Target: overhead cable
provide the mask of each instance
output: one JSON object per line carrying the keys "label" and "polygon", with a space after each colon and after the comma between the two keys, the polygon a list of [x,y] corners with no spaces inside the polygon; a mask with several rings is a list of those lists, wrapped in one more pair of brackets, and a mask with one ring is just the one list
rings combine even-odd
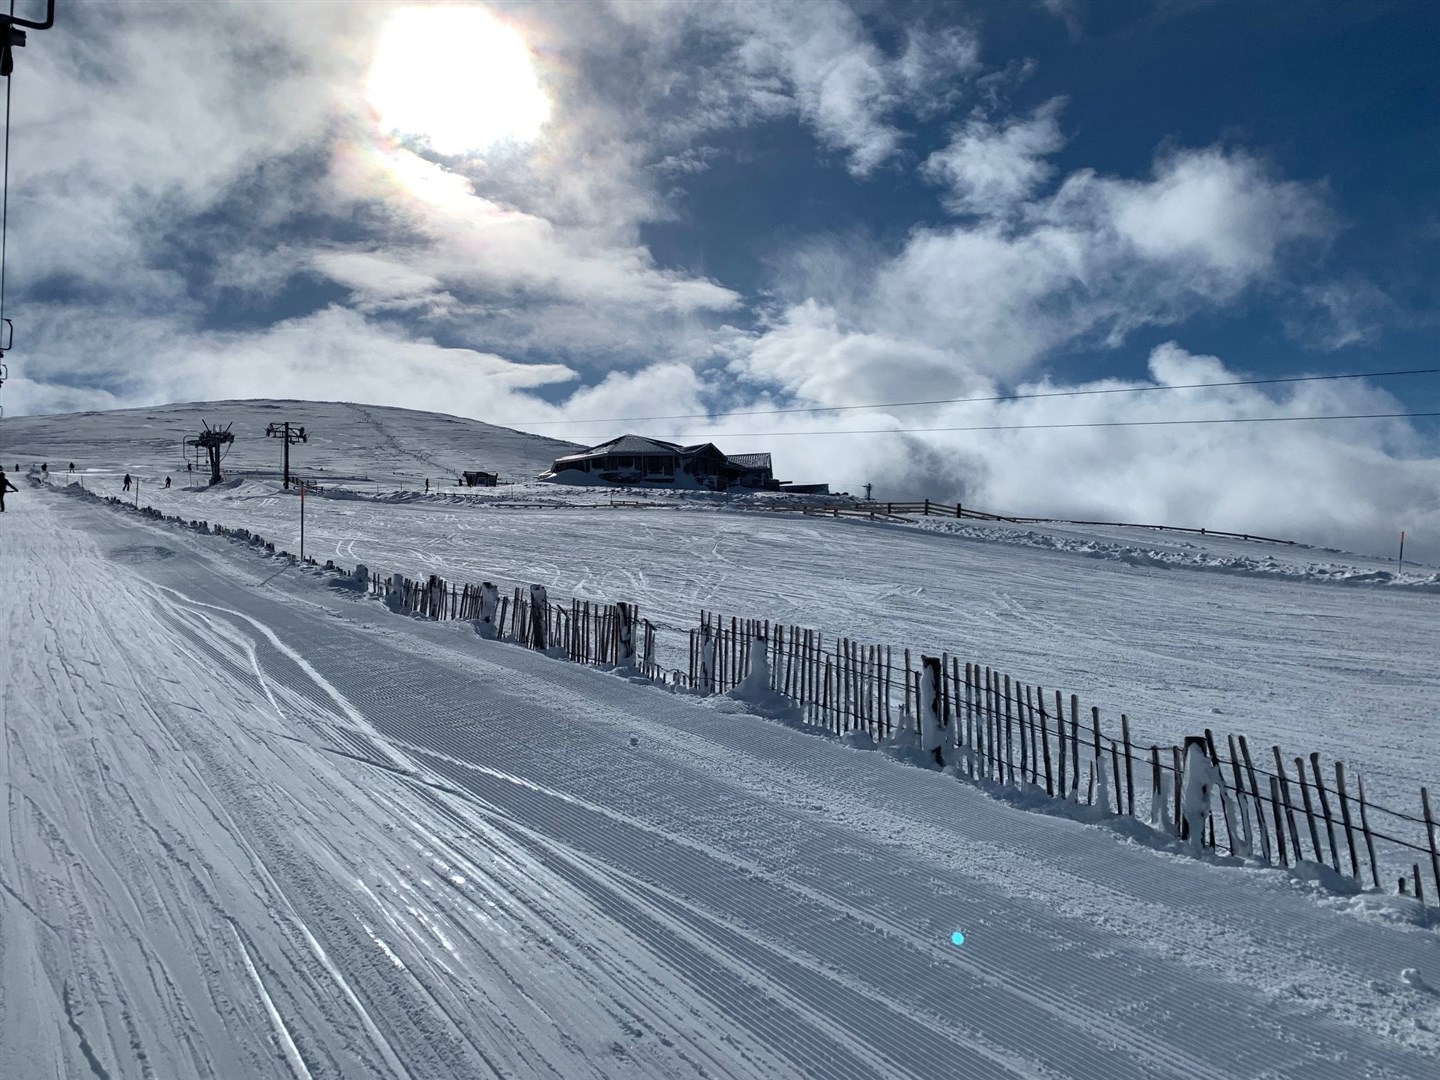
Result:
{"label": "overhead cable", "polygon": [[[1215,424],[1242,424],[1346,420],[1409,419],[1440,417],[1440,411],[1428,412],[1314,415],[1302,416],[1200,418],[1190,419],[1056,423],[854,429],[779,430],[762,432],[733,432],[725,431],[657,436],[653,438],[682,442],[688,439],[745,438],[767,438],[787,436],[908,434],[954,432],[967,432],[1175,426]],[[581,439],[598,439],[602,436],[570,436]]]}
{"label": "overhead cable", "polygon": [[[1071,390],[1044,391],[1012,394],[849,405],[801,406],[729,412],[723,414],[726,418],[733,417],[832,412],[958,404],[1003,402],[1060,397],[1077,397],[1195,389],[1269,385],[1309,382],[1440,374],[1440,368],[1428,368],[1352,373],[1275,377],[1260,379]],[[621,423],[697,419],[710,419],[715,413],[696,413],[652,416],[515,421],[511,426],[528,427],[594,423]]]}

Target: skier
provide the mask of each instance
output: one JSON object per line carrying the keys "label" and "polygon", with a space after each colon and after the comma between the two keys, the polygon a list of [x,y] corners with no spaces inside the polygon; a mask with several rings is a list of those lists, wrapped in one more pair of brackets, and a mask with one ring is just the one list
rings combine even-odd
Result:
{"label": "skier", "polygon": [[168,490],[171,486],[171,479],[168,475],[166,478],[164,487]]}
{"label": "skier", "polygon": [[18,493],[19,489],[9,482],[3,470],[0,470],[0,512],[4,512],[4,496],[7,491]]}
{"label": "skier", "polygon": [[430,482],[429,478],[425,478],[425,492],[428,493],[430,492]]}
{"label": "skier", "polygon": [[123,486],[122,490],[128,492],[131,487],[132,479],[129,473],[126,473],[123,479]]}
{"label": "skier", "polygon": [[74,463],[70,461],[69,466],[69,472],[73,474],[75,467]]}

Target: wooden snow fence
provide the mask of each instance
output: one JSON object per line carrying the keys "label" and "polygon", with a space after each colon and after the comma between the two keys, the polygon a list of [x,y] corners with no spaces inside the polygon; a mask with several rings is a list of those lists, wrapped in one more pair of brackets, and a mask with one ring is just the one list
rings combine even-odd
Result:
{"label": "wooden snow fence", "polygon": [[493,583],[455,585],[433,574],[423,582],[397,574],[387,578],[370,576],[368,590],[400,613],[439,620],[466,620],[490,627],[489,636],[563,656],[573,662],[606,667],[629,667],[645,677],[662,681],[665,672],[656,664],[656,628],[647,620],[640,620],[636,604],[573,600],[568,603],[551,603],[543,586],[516,587],[512,594],[502,595]]}
{"label": "wooden snow fence", "polygon": [[[1209,766],[1208,792],[1198,834],[1193,836],[1184,810],[1187,747],[1135,744],[1127,715],[1119,715],[1119,732],[1105,730],[1098,707],[1083,708],[1076,695],[1023,682],[993,667],[947,653],[932,657],[766,620],[728,618],[702,611],[699,626],[688,631],[688,668],[671,672],[657,659],[655,624],[639,618],[636,605],[575,599],[551,603],[543,586],[518,587],[505,596],[491,583],[457,586],[433,575],[421,582],[400,575],[370,579],[370,589],[402,614],[488,623],[492,636],[590,666],[628,669],[653,681],[672,681],[702,695],[733,691],[750,673],[753,648],[765,648],[771,690],[789,700],[808,723],[843,736],[859,732],[880,743],[908,734],[967,779],[1094,808],[1102,815],[1133,817],[1202,849],[1282,867],[1321,866],[1362,886],[1440,899],[1440,854],[1428,789],[1421,788],[1419,815],[1386,808],[1367,799],[1364,782],[1340,761],[1322,762],[1318,753],[1290,757],[1278,746],[1253,750],[1244,736],[1205,732],[1189,737]],[[940,735],[933,746],[921,713],[928,708]]]}
{"label": "wooden snow fence", "polygon": [[1103,814],[1133,817],[1214,852],[1284,867],[1318,863],[1361,886],[1440,899],[1440,852],[1428,789],[1421,788],[1419,815],[1389,809],[1367,800],[1364,782],[1339,761],[1324,764],[1317,753],[1289,758],[1279,746],[1253,751],[1244,735],[1217,735],[1210,729],[1188,739],[1203,751],[1212,781],[1199,836],[1191,837],[1184,811],[1185,752],[1183,747],[1135,744],[1127,714],[1120,714],[1118,734],[1104,729],[1098,707],[1083,708],[1076,695],[1025,683],[992,667],[946,653],[934,658],[836,636],[828,641],[817,631],[763,620],[728,618],[702,611],[700,626],[689,632],[689,664],[684,683],[701,694],[732,691],[749,673],[752,648],[765,648],[772,690],[788,699],[808,722],[841,735],[862,731],[877,741],[894,740],[898,729],[923,737],[922,708],[928,704],[941,732],[940,757],[966,778],[1096,808]]}

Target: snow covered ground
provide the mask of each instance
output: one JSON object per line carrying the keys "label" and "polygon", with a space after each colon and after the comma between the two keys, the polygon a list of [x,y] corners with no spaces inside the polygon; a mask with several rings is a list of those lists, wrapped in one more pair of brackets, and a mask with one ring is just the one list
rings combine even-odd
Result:
{"label": "snow covered ground", "polygon": [[[0,823],[0,1057],[15,1076],[736,1076],[1415,1077],[1434,1073],[1440,1033],[1440,936],[1410,899],[1330,894],[1285,874],[1198,861],[1062,817],[1026,813],[948,778],[743,715],[735,701],[691,699],[477,638],[466,626],[401,619],[317,573],[299,571],[229,544],[24,483],[0,522],[0,612],[8,647],[0,764],[9,794]],[[1346,759],[1375,799],[1409,806],[1421,782],[1436,787],[1436,604],[1425,570],[1397,585],[1379,560],[1205,538],[932,520],[908,527],[734,510],[727,499],[645,496],[668,509],[610,509],[608,495],[538,486],[479,493],[307,499],[307,554],[386,571],[549,585],[553,595],[635,600],[652,620],[688,627],[700,608],[780,619],[877,642],[957,652],[1129,716],[1141,739],[1171,740],[1205,726]],[[159,487],[190,413],[175,408],[4,422],[0,458],[79,465],[88,485],[116,495],[121,472],[142,475],[142,504],[255,531],[298,549],[298,499],[259,479],[209,491]],[[327,469],[413,489],[399,461],[445,466],[462,427],[469,467],[539,472],[557,445],[449,419],[367,407],[246,404],[250,427],[293,413],[333,432]],[[244,452],[278,459],[279,445],[245,431]],[[148,445],[141,423],[174,427]]]}
{"label": "snow covered ground", "polygon": [[[701,607],[731,615],[775,619],[873,643],[955,653],[1098,706],[1112,727],[1125,712],[1140,742],[1175,743],[1206,728],[1244,734],[1261,751],[1277,742],[1289,755],[1318,751],[1363,775],[1371,798],[1415,814],[1421,784],[1439,788],[1440,717],[1431,706],[1438,687],[1440,594],[1418,589],[1336,586],[1275,574],[1210,573],[1154,561],[1094,557],[1106,538],[967,522],[955,534],[926,528],[773,514],[617,509],[510,509],[440,498],[397,501],[307,499],[306,553],[416,577],[433,572],[453,581],[545,584],[553,596],[637,602],[644,616],[667,626],[694,627]],[[142,502],[171,513],[253,530],[295,552],[299,549],[298,499],[270,484],[247,482],[223,492],[145,491]],[[1251,546],[1251,557],[1310,562],[1315,553]],[[684,667],[683,638],[662,634],[662,662]],[[1013,542],[1015,535],[1056,537],[1055,547]],[[1211,558],[1241,543],[1220,541],[1204,549]]]}
{"label": "snow covered ground", "polygon": [[1422,1077],[1440,1045],[1440,939],[1407,919],[1409,901],[1328,897],[1284,875],[1227,868],[1130,844],[1074,820],[1021,813],[950,779],[734,714],[735,704],[693,700],[478,638],[462,626],[399,619],[353,593],[223,543],[48,491],[25,491],[1,520],[0,615],[10,647],[0,715],[7,800],[0,821],[0,1051],[10,1076],[735,1076]]}

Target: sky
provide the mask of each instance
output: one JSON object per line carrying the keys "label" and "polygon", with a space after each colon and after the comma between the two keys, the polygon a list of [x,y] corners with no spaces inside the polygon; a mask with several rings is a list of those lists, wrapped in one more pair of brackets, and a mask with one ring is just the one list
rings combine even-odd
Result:
{"label": "sky", "polygon": [[590,444],[626,431],[774,454],[778,476],[886,498],[929,497],[1005,512],[1140,520],[1274,534],[1385,553],[1406,529],[1408,552],[1440,560],[1440,423],[1435,418],[1054,428],[1193,419],[1440,412],[1436,374],[1201,388],[1189,384],[1440,367],[1440,4],[1093,0],[921,3],[902,0],[596,0],[590,3],[395,3],[59,2],[56,23],[17,51],[12,83],[5,311],[16,327],[0,404],[9,416],[246,397],[349,400],[447,412]]}

